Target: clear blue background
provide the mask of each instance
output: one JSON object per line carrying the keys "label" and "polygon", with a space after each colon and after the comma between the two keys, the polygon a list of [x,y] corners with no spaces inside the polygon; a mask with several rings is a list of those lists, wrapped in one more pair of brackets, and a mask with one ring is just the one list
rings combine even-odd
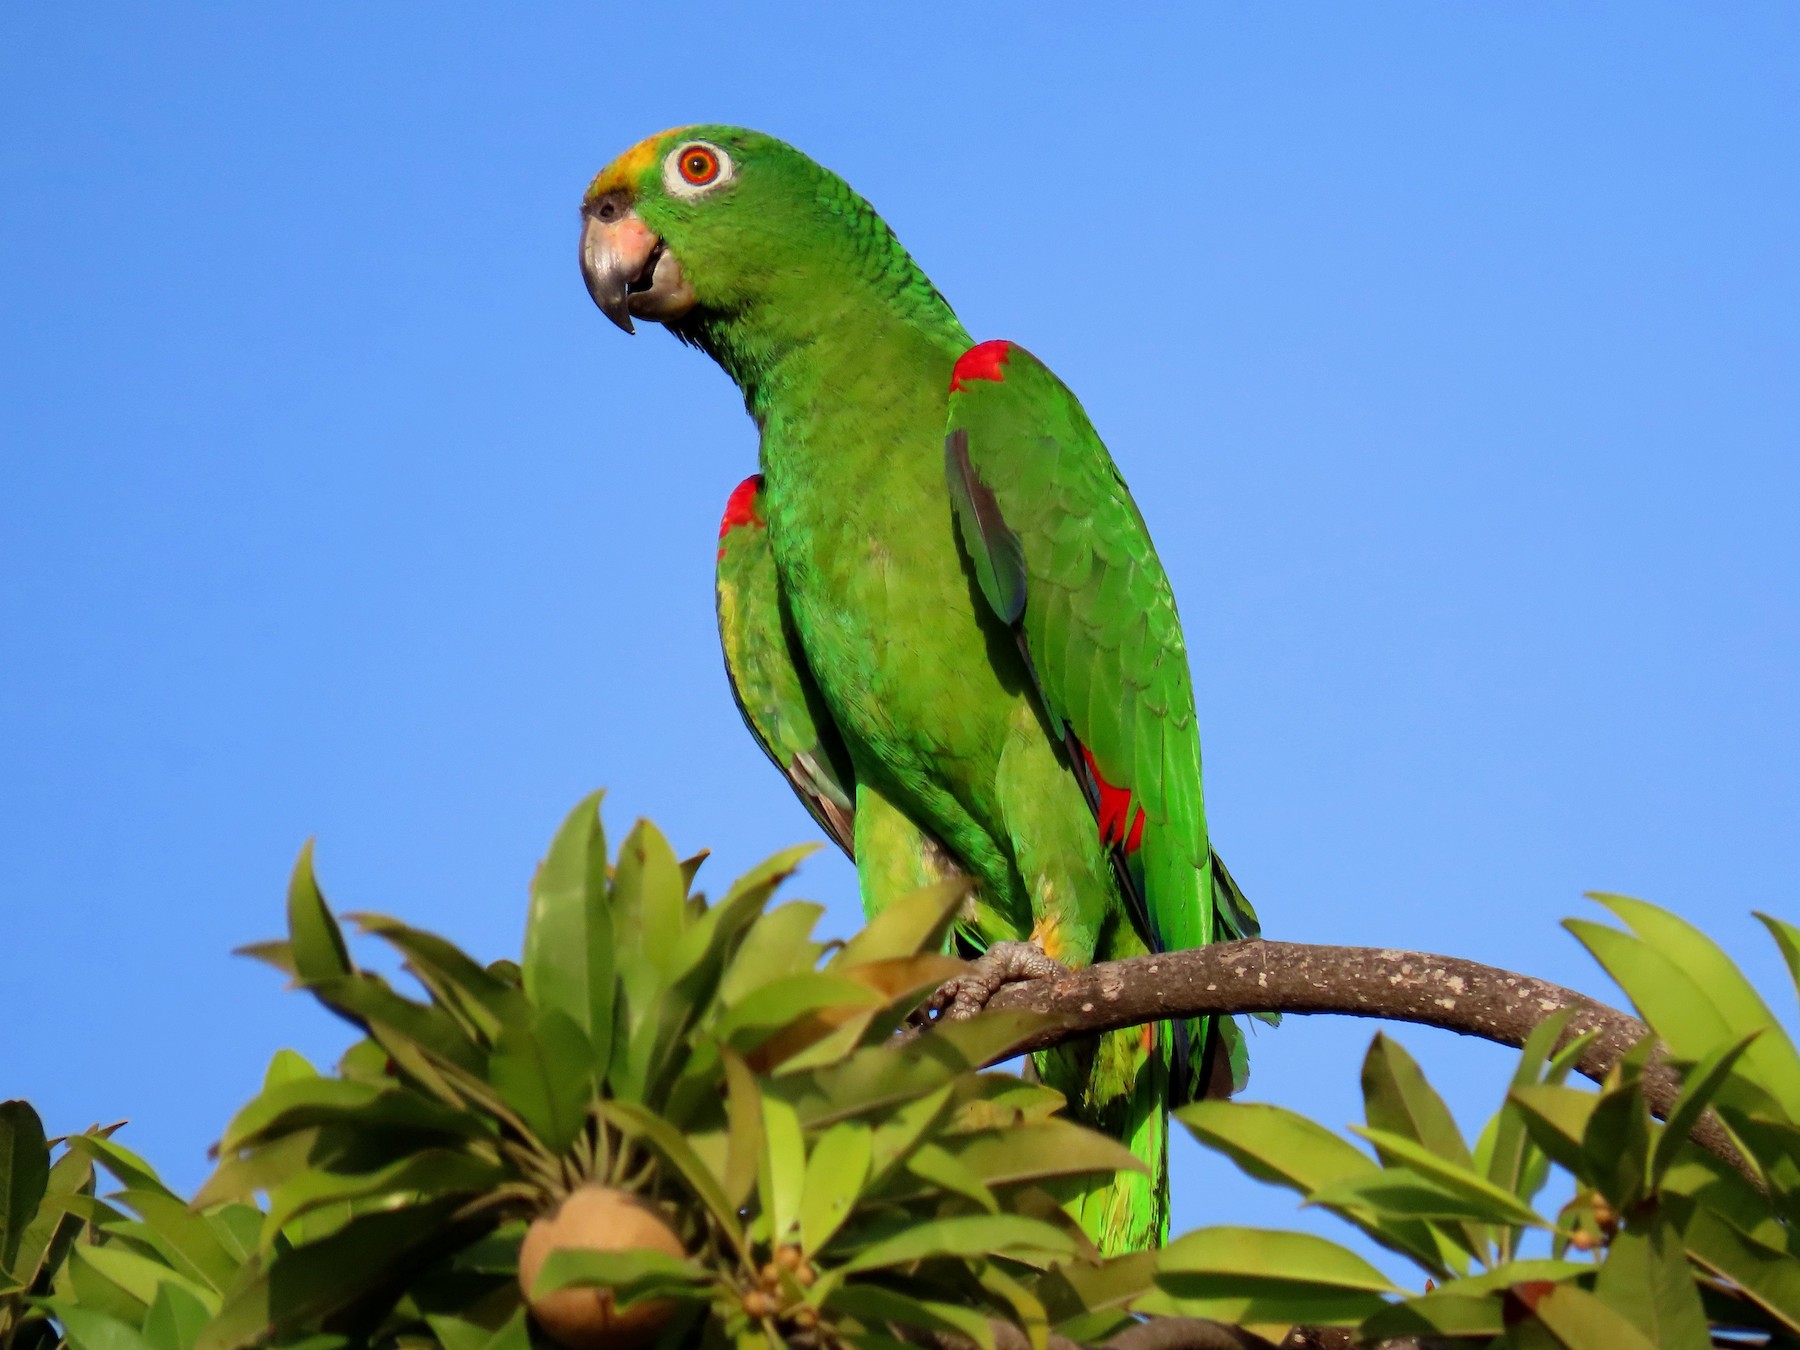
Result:
{"label": "clear blue background", "polygon": [[[627,340],[589,305],[575,267],[576,205],[589,176],[640,136],[689,120],[735,120],[781,134],[841,171],[881,209],[977,334],[1023,340],[1078,389],[1137,493],[1178,591],[1196,664],[1214,836],[1277,937],[1446,950],[1602,991],[1606,983],[1557,924],[1591,887],[1637,892],[1700,920],[1742,953],[1784,1014],[1793,1003],[1746,911],[1795,912],[1800,850],[1800,396],[1800,10],[1788,4],[1092,6],[695,6],[7,5],[0,13],[0,698],[0,875],[6,992],[0,1090],[37,1100],[54,1129],[131,1116],[127,1139],[184,1186],[205,1174],[204,1149],[281,1044],[327,1059],[344,1041],[339,1025],[228,949],[278,932],[286,870],[308,833],[335,903],[402,914],[491,956],[515,953],[531,866],[563,810],[602,783],[614,834],[647,813],[722,879],[813,829],[740,728],[716,655],[711,594],[714,529],[725,495],[754,465],[755,435],[726,379],[653,327]],[[1253,1095],[1350,1121],[1369,1023],[1300,1018],[1256,1040]],[[1289,1223],[1291,1201],[1184,1147],[1177,1218]],[[1438,1032],[1402,1030],[1472,1127],[1497,1098],[1507,1055]],[[858,916],[850,868],[824,854],[799,879],[843,934]]]}

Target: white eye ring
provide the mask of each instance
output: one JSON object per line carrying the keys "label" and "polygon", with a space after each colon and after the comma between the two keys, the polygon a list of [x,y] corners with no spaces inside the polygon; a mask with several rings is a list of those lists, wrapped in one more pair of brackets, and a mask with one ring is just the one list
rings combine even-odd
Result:
{"label": "white eye ring", "polygon": [[663,166],[664,187],[671,196],[691,199],[713,191],[731,181],[735,175],[735,165],[728,153],[721,147],[705,141],[691,141],[683,144],[668,155]]}

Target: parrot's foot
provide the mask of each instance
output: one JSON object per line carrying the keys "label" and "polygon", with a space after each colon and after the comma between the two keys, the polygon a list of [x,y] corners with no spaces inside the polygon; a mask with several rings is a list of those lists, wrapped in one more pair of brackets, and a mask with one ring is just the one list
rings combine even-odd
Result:
{"label": "parrot's foot", "polygon": [[962,974],[946,982],[933,993],[920,1010],[922,1016],[943,1019],[963,1020],[976,1016],[1002,987],[1011,983],[1063,977],[1070,973],[1069,968],[1050,957],[1034,942],[1003,941],[995,943]]}

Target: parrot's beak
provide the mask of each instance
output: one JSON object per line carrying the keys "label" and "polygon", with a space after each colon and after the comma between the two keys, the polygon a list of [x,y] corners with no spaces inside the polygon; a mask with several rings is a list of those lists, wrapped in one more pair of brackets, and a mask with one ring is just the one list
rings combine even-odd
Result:
{"label": "parrot's beak", "polygon": [[583,274],[590,297],[608,318],[627,333],[634,333],[633,315],[660,322],[678,318],[691,308],[695,298],[673,254],[632,210],[605,199],[584,214],[580,253]]}

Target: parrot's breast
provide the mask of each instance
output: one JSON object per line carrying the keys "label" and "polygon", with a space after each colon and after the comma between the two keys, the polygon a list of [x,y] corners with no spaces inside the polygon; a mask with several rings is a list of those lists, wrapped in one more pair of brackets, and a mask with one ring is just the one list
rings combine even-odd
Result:
{"label": "parrot's breast", "polygon": [[771,546],[800,645],[859,775],[878,782],[959,855],[959,839],[976,830],[991,840],[1001,833],[992,784],[1009,723],[1024,694],[1023,673],[1014,645],[981,604],[958,541],[942,463],[949,362],[941,379],[881,387],[877,399],[821,398],[801,417],[771,418],[764,426],[762,457],[767,489]]}

